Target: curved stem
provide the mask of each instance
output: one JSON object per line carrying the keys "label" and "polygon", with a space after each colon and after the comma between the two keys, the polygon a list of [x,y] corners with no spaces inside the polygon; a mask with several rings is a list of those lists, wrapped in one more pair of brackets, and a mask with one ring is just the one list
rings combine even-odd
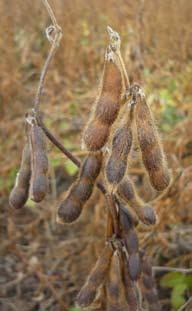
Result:
{"label": "curved stem", "polygon": [[[49,52],[42,70],[41,73],[38,87],[36,97],[35,96],[34,109],[36,114],[39,114],[40,106],[40,100],[43,90],[45,80],[48,69],[52,59],[53,59],[55,53],[57,48],[59,45],[60,40],[62,36],[62,31],[60,27],[57,23],[56,20],[55,16],[47,0],[43,0],[43,2],[48,12],[50,17],[53,24],[53,26],[48,27],[46,32],[48,40],[50,40],[52,43],[51,47]],[[53,30],[54,34],[54,38],[52,40],[50,30],[52,32]]]}

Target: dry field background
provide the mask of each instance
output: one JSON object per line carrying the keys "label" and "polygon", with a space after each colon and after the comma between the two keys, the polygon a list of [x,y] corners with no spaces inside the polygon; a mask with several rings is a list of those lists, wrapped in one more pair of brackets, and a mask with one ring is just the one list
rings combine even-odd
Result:
{"label": "dry field background", "polygon": [[[143,1],[123,0],[92,1],[80,0],[49,0],[64,34],[59,48],[49,71],[42,103],[46,124],[74,154],[83,157],[84,153],[81,149],[81,131],[88,117],[96,92],[102,70],[105,49],[108,42],[106,26],[110,25],[120,33],[122,40],[122,52],[131,80],[139,82],[143,85],[159,126],[173,177],[173,185],[159,200],[153,202],[159,217],[159,223],[152,229],[140,228],[139,233],[142,245],[153,258],[155,266],[175,267],[188,269],[192,267],[191,221],[192,195],[192,95],[191,87],[192,71],[192,2],[185,0],[170,1],[150,0]],[[76,293],[83,283],[101,248],[104,229],[104,201],[97,192],[77,223],[69,227],[57,224],[55,220],[57,201],[64,195],[64,191],[74,179],[77,169],[57,151],[53,146],[49,145],[49,154],[52,178],[52,191],[43,204],[34,206],[30,201],[28,208],[17,212],[11,211],[8,205],[8,195],[13,185],[18,168],[24,139],[24,115],[32,107],[40,72],[49,48],[44,32],[50,22],[46,11],[41,1],[1,0],[0,5],[0,138],[0,159],[1,163],[0,176],[0,228],[1,232],[0,261],[0,306],[2,311],[15,310],[69,310],[69,306],[73,308]],[[165,311],[177,310],[191,297],[192,285],[192,274],[160,271],[156,272],[161,302]],[[147,201],[155,196],[146,180],[143,168],[135,161],[132,166],[131,174]],[[191,305],[182,310],[192,310]]]}

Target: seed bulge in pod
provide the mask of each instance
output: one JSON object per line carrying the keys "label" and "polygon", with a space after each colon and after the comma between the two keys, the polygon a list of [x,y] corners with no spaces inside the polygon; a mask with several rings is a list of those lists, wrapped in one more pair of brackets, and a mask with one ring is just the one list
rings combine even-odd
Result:
{"label": "seed bulge in pod", "polygon": [[90,153],[86,158],[83,163],[80,175],[80,180],[82,177],[86,177],[90,179],[91,180],[95,181],[100,172],[102,161],[102,152],[98,152],[94,153]]}
{"label": "seed bulge in pod", "polygon": [[103,284],[107,275],[108,270],[110,266],[111,259],[113,252],[112,248],[110,244],[106,244],[101,254],[91,272],[87,279],[86,283],[84,285],[81,289],[77,297],[77,303],[81,308],[85,308],[92,304],[96,296],[98,288]]}
{"label": "seed bulge in pod", "polygon": [[142,279],[143,285],[144,283],[145,288],[150,289],[151,289],[155,286],[153,278],[148,276],[148,275],[143,274]]}
{"label": "seed bulge in pod", "polygon": [[158,148],[153,148],[152,150],[148,151],[148,156],[144,157],[143,158],[143,163],[149,172],[150,174],[150,171],[155,171],[159,169],[159,168],[162,164],[163,158],[162,153],[159,152]]}
{"label": "seed bulge in pod", "polygon": [[93,184],[91,180],[90,182],[90,179],[86,177],[81,177],[76,184],[75,183],[71,189],[71,196],[72,196],[78,200],[76,201],[79,201],[83,203],[87,201],[90,197],[92,193],[93,189]]}
{"label": "seed bulge in pod", "polygon": [[127,161],[118,161],[116,155],[112,155],[109,160],[106,167],[106,173],[108,181],[111,184],[117,184],[121,181],[124,176],[127,166]]}
{"label": "seed bulge in pod", "polygon": [[107,94],[105,93],[100,99],[100,101],[96,108],[95,112],[96,118],[97,118],[102,122],[105,124],[112,125],[114,122],[116,118],[119,111],[120,106],[120,102],[117,101],[119,100],[115,98],[114,100],[111,95],[112,94]]}
{"label": "seed bulge in pod", "polygon": [[86,145],[88,150],[93,151],[97,151],[101,149],[106,143],[108,139],[110,130],[108,125],[103,123],[98,120],[93,120],[88,126],[85,130],[84,135],[84,141]]}
{"label": "seed bulge in pod", "polygon": [[140,274],[141,270],[141,265],[140,258],[138,253],[134,253],[130,255],[129,260],[129,273],[132,280],[135,281],[137,280]]}
{"label": "seed bulge in pod", "polygon": [[135,193],[134,188],[132,184],[132,183],[129,178],[125,177],[122,181],[118,186],[118,193],[120,193],[123,197],[124,198],[129,200],[130,201],[134,199],[135,197]]}
{"label": "seed bulge in pod", "polygon": [[29,193],[29,189],[31,173],[30,163],[31,159],[29,144],[27,143],[24,148],[22,154],[21,166],[17,175],[16,180],[14,187],[11,192],[9,198],[9,202],[10,206],[16,209],[22,208],[25,204],[27,201]]}
{"label": "seed bulge in pod", "polygon": [[153,187],[158,191],[162,191],[167,188],[170,183],[170,176],[169,171],[165,170],[163,166],[161,169],[153,172],[149,172],[149,175],[150,181]]}
{"label": "seed bulge in pod", "polygon": [[145,294],[146,299],[150,305],[151,304],[158,302],[158,295],[156,289],[152,289],[154,290],[149,291],[148,290]]}
{"label": "seed bulge in pod", "polygon": [[146,204],[143,207],[143,220],[145,224],[150,225],[154,225],[156,222],[157,218],[156,214],[154,210],[150,205]]}
{"label": "seed bulge in pod", "polygon": [[127,124],[125,124],[115,132],[112,143],[112,149],[111,154],[107,162],[106,167],[106,176],[109,183],[112,184],[116,185],[120,183],[124,176],[127,168],[128,155],[130,151],[132,144],[132,134],[131,127],[127,126]]}
{"label": "seed bulge in pod", "polygon": [[32,197],[33,195],[33,200],[38,203],[39,202],[40,202],[44,199],[46,191],[47,191],[47,181],[48,183],[47,176],[45,175],[37,175],[35,179],[35,181],[33,185],[33,192]]}
{"label": "seed bulge in pod", "polygon": [[61,204],[58,210],[58,216],[60,221],[66,223],[70,223],[76,220],[79,216],[82,210],[82,206],[83,207],[80,201],[75,198],[74,198],[69,194],[66,198]]}
{"label": "seed bulge in pod", "polygon": [[138,251],[139,246],[138,243],[138,238],[136,232],[134,230],[130,230],[130,231],[125,240],[125,243],[129,254],[131,254]]}
{"label": "seed bulge in pod", "polygon": [[152,265],[150,259],[148,257],[144,257],[142,261],[142,269],[143,273],[147,274],[148,275],[152,275]]}

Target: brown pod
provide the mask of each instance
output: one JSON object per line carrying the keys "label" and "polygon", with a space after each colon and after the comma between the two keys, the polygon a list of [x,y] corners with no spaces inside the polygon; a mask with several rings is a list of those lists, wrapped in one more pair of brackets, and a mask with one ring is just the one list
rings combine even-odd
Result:
{"label": "brown pod", "polygon": [[81,167],[78,180],[74,183],[73,183],[71,187],[67,193],[64,201],[60,205],[58,209],[58,221],[62,223],[70,223],[76,220],[80,215],[85,204],[89,199],[92,194],[95,181],[98,176],[100,172],[102,161],[102,155],[101,151],[96,153],[90,153],[85,159]]}
{"label": "brown pod", "polygon": [[76,198],[73,197],[70,191],[68,195],[65,199],[60,205],[57,213],[58,217],[58,222],[63,223],[70,223],[76,220],[80,215],[82,211],[83,207],[82,203]]}
{"label": "brown pod", "polygon": [[129,257],[128,263],[129,267],[129,271],[130,277],[132,281],[136,281],[139,277],[141,272],[141,263],[138,251],[137,253],[132,253]]}
{"label": "brown pod", "polygon": [[89,310],[96,311],[101,311],[106,310],[106,292],[104,284],[103,286],[99,288],[95,299],[93,303],[89,306]]}
{"label": "brown pod", "polygon": [[159,301],[150,305],[150,311],[161,311],[162,310],[160,302]]}
{"label": "brown pod", "polygon": [[10,194],[9,199],[9,203],[11,207],[18,209],[23,207],[28,199],[29,194],[29,190],[31,173],[31,168],[30,164],[31,160],[30,149],[29,144],[25,144],[22,155],[21,165],[16,179],[15,185]]}
{"label": "brown pod", "polygon": [[129,268],[129,274],[130,276],[132,281],[134,281],[138,279],[140,275],[141,271],[141,266],[139,252],[138,254],[139,249],[139,245],[137,235],[135,231],[134,230],[134,223],[132,217],[131,219],[131,214],[129,214],[125,213],[123,209],[119,209],[120,217],[120,222],[122,229],[122,233],[126,249],[127,249],[129,256],[128,264]]}
{"label": "brown pod", "polygon": [[151,184],[157,191],[162,191],[167,188],[170,182],[170,177],[162,146],[160,140],[158,132],[156,128],[152,113],[149,107],[146,102],[145,96],[140,89],[137,95],[137,101],[135,109],[135,117],[137,130],[137,134],[139,145],[141,150],[142,158],[144,165],[148,173]]}
{"label": "brown pod", "polygon": [[77,297],[77,303],[79,307],[85,308],[89,306],[94,300],[96,296],[97,290],[98,289],[100,285],[102,285],[107,275],[107,272],[109,268],[111,259],[113,252],[112,248],[110,244],[106,244],[106,245],[103,250],[95,265],[90,274],[85,284],[80,291]]}
{"label": "brown pod", "polygon": [[122,265],[117,251],[115,251],[112,258],[110,268],[108,273],[108,277],[106,282],[107,300],[107,311],[126,311],[128,308],[125,298],[124,286],[122,276]]}
{"label": "brown pod", "polygon": [[170,183],[170,175],[169,171],[164,171],[160,169],[158,171],[150,172],[149,171],[150,182],[151,180],[151,185],[158,191],[162,191],[166,188],[167,188]]}
{"label": "brown pod", "polygon": [[93,183],[88,177],[83,176],[81,177],[80,178],[81,182],[77,181],[78,182],[74,183],[71,189],[71,196],[78,199],[78,201],[82,202],[83,203],[89,200],[90,197],[92,193],[94,184]]}
{"label": "brown pod", "polygon": [[133,219],[131,214],[124,208],[123,208],[121,204],[121,207],[119,211],[120,217],[119,219],[122,230],[122,233],[125,245],[127,250],[129,254],[130,255],[138,252],[139,248],[139,243],[137,235],[134,229],[135,225],[134,219]]}
{"label": "brown pod", "polygon": [[153,289],[149,291],[146,291],[145,296],[145,297],[149,304],[153,304],[158,302],[158,294],[156,290],[157,289]]}
{"label": "brown pod", "polygon": [[80,173],[80,179],[82,176],[86,177],[91,181],[95,182],[95,181],[98,176],[100,172],[102,161],[102,152],[96,152],[94,153],[90,153],[86,158],[82,165],[82,169]]}
{"label": "brown pod", "polygon": [[147,275],[143,274],[142,277],[142,281],[146,289],[152,289],[153,288],[155,284],[154,285],[154,280],[150,277]]}
{"label": "brown pod", "polygon": [[129,254],[131,254],[138,251],[139,247],[138,238],[136,232],[134,230],[130,230],[128,235],[127,236],[125,240],[126,247],[128,251]]}
{"label": "brown pod", "polygon": [[128,156],[130,152],[132,144],[132,133],[131,126],[125,125],[124,124],[121,128],[117,129],[113,137],[111,154],[108,159],[107,162],[105,170],[107,179],[110,184],[115,185],[119,184],[120,182],[123,178],[127,169]]}
{"label": "brown pod", "polygon": [[144,224],[149,225],[153,225],[155,224],[157,219],[156,214],[154,210],[150,205],[145,203],[138,195],[134,186],[130,178],[126,176],[118,186],[118,187],[117,191],[119,196],[126,202],[127,202],[130,207],[135,211],[138,217]]}
{"label": "brown pod", "polygon": [[145,256],[145,257],[142,258],[142,272],[147,275],[150,276],[152,276],[152,264],[150,258]]}
{"label": "brown pod", "polygon": [[30,138],[31,147],[32,163],[31,162],[32,173],[30,189],[31,197],[32,195],[32,200],[36,202],[41,202],[44,198],[46,194],[48,185],[48,160],[46,148],[46,138],[44,133],[42,129],[37,124],[33,124],[31,127]]}
{"label": "brown pod", "polygon": [[84,133],[84,140],[87,145],[87,149],[91,151],[96,151],[101,149],[106,143],[108,139],[110,130],[109,126],[106,124],[105,124],[98,120],[92,120],[87,128]]}
{"label": "brown pod", "polygon": [[125,290],[125,294],[126,300],[131,311],[138,311],[138,302],[136,294],[134,282],[131,279],[129,275],[129,272],[127,259],[125,253],[123,253],[123,279]]}
{"label": "brown pod", "polygon": [[[142,279],[141,277],[142,290],[144,297],[147,301],[149,305],[149,309],[152,311],[155,310],[159,311],[161,310],[161,306],[158,299],[158,295],[155,284],[155,280],[153,276],[152,270],[152,266],[151,261],[148,256],[141,255],[142,257]],[[156,305],[156,309],[155,307]]]}
{"label": "brown pod", "polygon": [[105,63],[102,80],[100,94],[95,104],[95,108],[89,122],[85,129],[83,136],[83,140],[88,150],[92,151],[96,151],[101,149],[106,143],[108,139],[111,126],[117,118],[120,107],[122,88],[123,90],[123,80],[121,71],[119,66],[117,62],[115,54],[110,50],[106,55]]}

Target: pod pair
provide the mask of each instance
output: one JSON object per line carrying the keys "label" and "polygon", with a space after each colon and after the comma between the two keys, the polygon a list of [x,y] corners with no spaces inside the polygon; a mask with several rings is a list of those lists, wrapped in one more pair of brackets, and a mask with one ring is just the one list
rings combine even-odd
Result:
{"label": "pod pair", "polygon": [[18,173],[14,187],[10,194],[9,201],[10,206],[17,209],[21,208],[25,205],[30,195],[34,202],[39,202],[43,200],[46,194],[47,190],[47,180],[48,164],[48,160],[46,151],[46,147],[45,136],[41,128],[36,124],[32,124],[29,135],[29,142],[24,146],[20,168]]}

